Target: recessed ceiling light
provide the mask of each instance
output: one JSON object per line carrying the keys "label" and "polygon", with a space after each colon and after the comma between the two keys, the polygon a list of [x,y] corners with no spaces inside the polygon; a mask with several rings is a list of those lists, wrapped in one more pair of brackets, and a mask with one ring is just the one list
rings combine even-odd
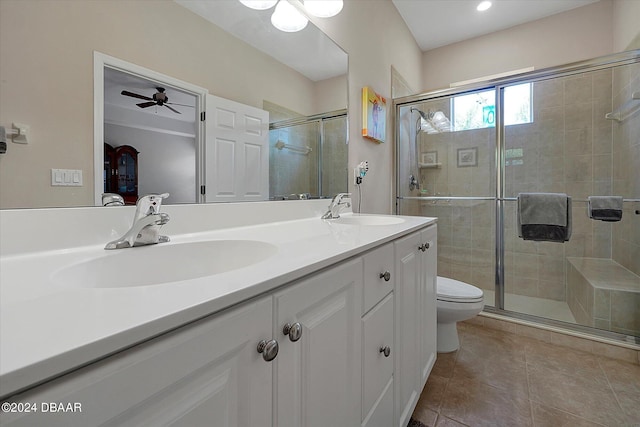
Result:
{"label": "recessed ceiling light", "polygon": [[477,9],[479,11],[485,11],[491,7],[492,6],[492,2],[490,1],[483,1],[478,4]]}

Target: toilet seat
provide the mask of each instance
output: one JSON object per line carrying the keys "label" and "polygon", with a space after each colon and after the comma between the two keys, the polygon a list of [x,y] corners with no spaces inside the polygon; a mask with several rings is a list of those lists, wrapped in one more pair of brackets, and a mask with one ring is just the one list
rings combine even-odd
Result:
{"label": "toilet seat", "polygon": [[437,300],[442,301],[458,303],[475,303],[483,301],[483,290],[469,284],[452,279],[438,276],[437,279]]}

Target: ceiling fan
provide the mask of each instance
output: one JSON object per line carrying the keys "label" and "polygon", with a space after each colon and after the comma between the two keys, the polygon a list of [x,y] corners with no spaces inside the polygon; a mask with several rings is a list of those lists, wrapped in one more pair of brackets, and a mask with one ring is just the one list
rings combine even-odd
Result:
{"label": "ceiling fan", "polygon": [[177,114],[181,114],[179,111],[171,107],[170,105],[174,105],[188,107],[192,107],[194,106],[169,102],[169,98],[165,93],[165,89],[161,87],[156,87],[157,92],[150,97],[134,93],[124,90],[120,93],[123,95],[145,100],[149,102],[138,103],[137,106],[141,108],[145,108],[150,107],[155,105],[162,106],[166,107]]}

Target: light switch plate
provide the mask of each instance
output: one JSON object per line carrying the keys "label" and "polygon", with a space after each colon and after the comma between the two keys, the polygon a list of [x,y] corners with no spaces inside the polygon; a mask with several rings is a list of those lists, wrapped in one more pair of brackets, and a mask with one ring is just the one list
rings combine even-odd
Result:
{"label": "light switch plate", "polygon": [[51,169],[51,186],[83,186],[83,177],[82,170],[60,169]]}

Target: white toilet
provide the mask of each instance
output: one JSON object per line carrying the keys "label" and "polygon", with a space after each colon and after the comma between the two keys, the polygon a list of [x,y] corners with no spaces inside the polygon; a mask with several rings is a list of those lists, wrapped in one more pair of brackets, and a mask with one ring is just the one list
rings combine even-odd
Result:
{"label": "white toilet", "polygon": [[483,296],[483,291],[475,286],[453,279],[437,276],[437,352],[442,353],[453,352],[459,348],[459,342],[456,324],[457,322],[469,319],[477,315],[482,309],[484,305]]}

